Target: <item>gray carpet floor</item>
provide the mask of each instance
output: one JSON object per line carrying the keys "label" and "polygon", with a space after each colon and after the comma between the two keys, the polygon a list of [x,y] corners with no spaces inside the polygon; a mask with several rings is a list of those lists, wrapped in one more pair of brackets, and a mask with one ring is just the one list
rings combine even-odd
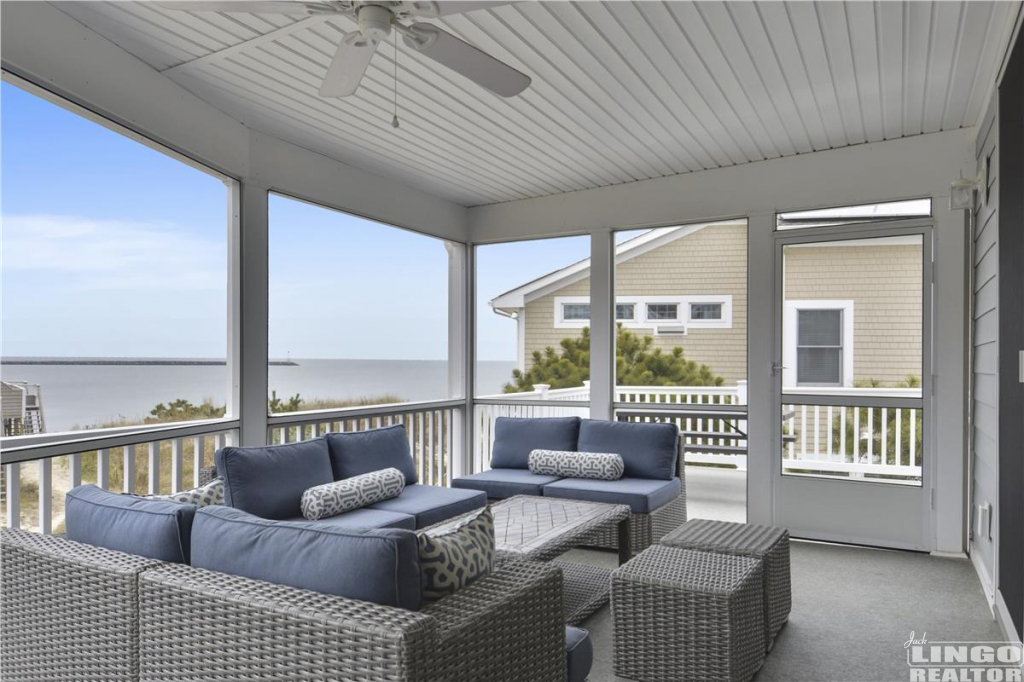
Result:
{"label": "gray carpet floor", "polygon": [[[793,606],[789,622],[783,629],[754,682],[905,681],[911,679],[903,646],[912,633],[926,633],[929,641],[998,641],[1002,632],[993,619],[974,569],[966,559],[941,559],[922,554],[793,541],[791,550],[793,595]],[[589,681],[607,682],[627,679],[614,676],[611,612],[607,606],[582,625],[593,635],[596,660]],[[564,558],[608,567],[616,565],[616,553],[573,549]]]}

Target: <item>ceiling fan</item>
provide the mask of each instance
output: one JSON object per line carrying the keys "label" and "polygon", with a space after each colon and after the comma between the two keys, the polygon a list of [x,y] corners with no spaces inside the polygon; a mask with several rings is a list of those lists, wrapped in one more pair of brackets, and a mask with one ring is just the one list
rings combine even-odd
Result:
{"label": "ceiling fan", "polygon": [[466,42],[432,24],[414,21],[418,18],[436,18],[509,3],[509,0],[481,1],[449,0],[445,1],[399,0],[331,0],[320,2],[304,2],[296,0],[244,0],[200,1],[165,1],[156,3],[168,9],[190,11],[323,15],[340,15],[352,17],[358,24],[358,29],[343,36],[318,93],[324,97],[345,97],[354,94],[378,45],[393,29],[401,35],[406,45],[502,97],[513,97],[531,84],[530,77]]}

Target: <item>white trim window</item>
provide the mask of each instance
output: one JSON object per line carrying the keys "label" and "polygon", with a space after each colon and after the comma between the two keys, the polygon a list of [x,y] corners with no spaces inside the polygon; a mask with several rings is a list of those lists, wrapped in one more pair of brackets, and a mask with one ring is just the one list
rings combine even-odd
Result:
{"label": "white trim window", "polygon": [[[732,295],[691,295],[687,296],[662,296],[616,297],[615,320],[626,327],[652,329],[656,332],[659,325],[684,325],[689,328],[732,328]],[[582,328],[590,325],[590,309],[589,296],[565,296],[554,298],[554,327],[559,328]]]}
{"label": "white trim window", "polygon": [[853,385],[854,371],[853,363],[854,351],[854,303],[848,300],[809,300],[805,301],[786,301],[784,312],[784,331],[783,383],[786,390],[801,387],[849,387]]}

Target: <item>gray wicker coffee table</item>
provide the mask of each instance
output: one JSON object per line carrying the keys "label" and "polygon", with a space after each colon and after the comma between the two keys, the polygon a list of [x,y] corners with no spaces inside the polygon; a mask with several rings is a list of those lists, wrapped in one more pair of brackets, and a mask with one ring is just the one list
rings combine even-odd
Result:
{"label": "gray wicker coffee table", "polygon": [[563,569],[566,623],[577,625],[608,602],[610,590],[610,569],[554,559],[572,548],[586,545],[595,532],[617,525],[620,566],[631,558],[631,545],[629,521],[630,511],[629,506],[534,496],[516,496],[494,503],[491,508],[494,518],[498,565],[517,559],[551,562]]}

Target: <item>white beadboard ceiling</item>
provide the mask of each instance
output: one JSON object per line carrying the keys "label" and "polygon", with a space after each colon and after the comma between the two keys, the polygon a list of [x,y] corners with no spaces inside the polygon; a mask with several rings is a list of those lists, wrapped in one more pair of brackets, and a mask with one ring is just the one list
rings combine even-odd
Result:
{"label": "white beadboard ceiling", "polygon": [[393,130],[394,42],[381,45],[356,96],[344,99],[321,99],[316,93],[340,37],[355,27],[347,18],[175,12],[148,2],[56,2],[57,7],[250,127],[468,206],[547,195],[976,125],[1020,1],[1007,2],[525,2],[453,16],[436,23],[532,76],[533,84],[520,96],[503,100],[401,45],[398,55],[398,99],[401,128]]}

